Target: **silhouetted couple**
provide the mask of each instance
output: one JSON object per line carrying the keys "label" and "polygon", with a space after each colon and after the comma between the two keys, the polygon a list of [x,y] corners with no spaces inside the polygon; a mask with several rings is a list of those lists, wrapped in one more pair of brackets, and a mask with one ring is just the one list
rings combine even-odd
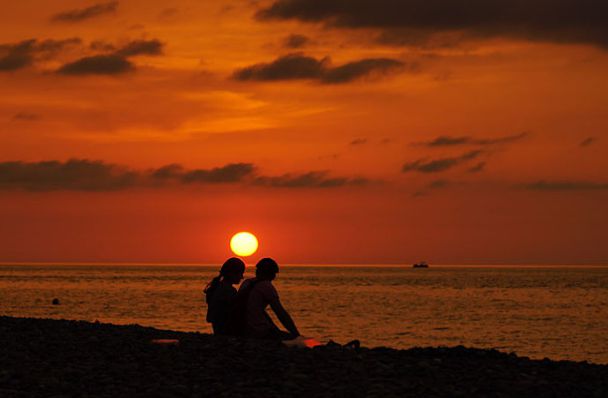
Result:
{"label": "silhouetted couple", "polygon": [[[207,321],[212,323],[214,334],[252,337],[261,339],[282,340],[294,339],[300,335],[296,326],[291,317],[281,304],[278,293],[272,283],[279,271],[278,265],[272,258],[263,258],[256,264],[256,277],[243,281],[238,291],[234,286],[242,280],[245,269],[244,261],[234,257],[227,260],[221,267],[219,276],[212,279],[204,290],[208,306]],[[266,311],[268,305],[273,310],[279,320],[288,332],[280,330],[272,320]]]}

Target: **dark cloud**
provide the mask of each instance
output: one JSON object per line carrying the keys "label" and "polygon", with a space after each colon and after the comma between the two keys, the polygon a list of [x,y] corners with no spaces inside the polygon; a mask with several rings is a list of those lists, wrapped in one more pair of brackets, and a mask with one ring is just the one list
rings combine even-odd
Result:
{"label": "dark cloud", "polygon": [[319,60],[299,53],[294,53],[280,57],[269,63],[260,63],[237,70],[232,76],[236,79],[242,81],[271,81],[305,79],[316,80],[322,83],[331,84],[347,83],[368,76],[386,74],[407,66],[400,61],[382,58],[372,59],[364,59],[352,62],[333,68],[328,57]]}
{"label": "dark cloud", "polygon": [[40,120],[40,115],[34,113],[26,112],[19,112],[12,116],[12,121],[27,121],[27,122]]}
{"label": "dark cloud", "polygon": [[526,132],[522,132],[522,133],[506,136],[494,138],[476,138],[468,136],[453,137],[451,136],[441,136],[431,141],[419,143],[421,145],[432,147],[456,146],[465,145],[486,146],[509,143],[521,140],[530,134]]}
{"label": "dark cloud", "polygon": [[284,47],[292,49],[297,49],[301,48],[305,46],[310,42],[309,38],[303,35],[297,34],[292,34],[285,38],[284,43],[283,42]]}
{"label": "dark cloud", "polygon": [[98,55],[86,57],[64,65],[58,69],[57,73],[68,75],[89,75],[93,74],[104,75],[114,75],[123,74],[135,70],[135,66],[125,57],[118,55],[110,54],[112,55]]}
{"label": "dark cloud", "polygon": [[91,50],[109,53],[116,51],[116,47],[114,44],[100,40],[96,40],[96,41],[91,42],[89,46]]}
{"label": "dark cloud", "polygon": [[536,182],[522,185],[524,189],[540,191],[583,191],[604,190],[608,190],[608,183],[602,183],[582,181],[549,181],[541,180]]}
{"label": "dark cloud", "polygon": [[207,183],[215,184],[216,183],[234,183],[243,181],[252,176],[255,170],[255,166],[250,163],[235,163],[210,169],[200,169],[186,170],[181,164],[170,164],[159,168],[151,172],[152,178],[158,181],[173,181],[186,184]]}
{"label": "dark cloud", "polygon": [[589,137],[581,141],[579,145],[582,147],[586,147],[591,145],[597,141],[598,140],[594,137]]}
{"label": "dark cloud", "polygon": [[118,7],[118,1],[110,1],[112,2],[100,3],[84,8],[71,10],[59,13],[51,17],[51,20],[59,22],[78,22],[106,14],[115,13]]}
{"label": "dark cloud", "polygon": [[28,67],[32,65],[37,61],[47,59],[52,57],[62,50],[67,47],[81,42],[80,38],[70,38],[62,40],[54,40],[50,39],[41,41],[34,39],[30,39],[15,43],[3,44],[0,45],[0,71],[13,71]]}
{"label": "dark cloud", "polygon": [[246,67],[236,71],[233,75],[235,79],[243,81],[251,80],[264,81],[269,81],[299,79],[317,79],[321,78],[326,67],[325,65],[328,61],[327,57],[321,60],[299,54],[290,54],[281,57],[270,63],[261,63]]}
{"label": "dark cloud", "polygon": [[428,161],[421,159],[404,164],[402,168],[402,172],[414,171],[424,173],[433,173],[445,171],[479,157],[483,152],[478,150],[469,152],[457,157],[450,157],[437,159]]}
{"label": "dark cloud", "polygon": [[184,173],[181,178],[183,182],[188,183],[231,183],[243,181],[247,177],[252,176],[255,168],[253,164],[247,163],[235,163],[221,167],[209,169],[196,169]]}
{"label": "dark cloud", "polygon": [[[103,74],[112,75],[124,73],[135,69],[135,66],[127,58],[139,55],[158,55],[162,54],[163,43],[157,39],[149,40],[135,40],[118,47],[110,43],[99,41],[92,42],[89,47],[95,51],[100,51],[106,53],[83,57],[75,61],[63,65],[57,72],[70,75],[97,74]],[[0,71],[14,71],[34,65],[36,62],[51,59],[68,47],[81,44],[81,39],[76,37],[60,40],[42,40],[30,39],[15,43],[0,44]]]}
{"label": "dark cloud", "polygon": [[27,40],[14,44],[5,44],[0,46],[0,71],[14,71],[31,65],[34,61],[33,52],[33,47],[35,43],[35,40]]}
{"label": "dark cloud", "polygon": [[[321,81],[325,83],[330,83],[337,84],[350,82],[371,75],[384,75],[402,69],[405,65],[401,61],[385,58],[374,58],[370,59],[363,59],[358,61],[350,62],[341,66],[327,69],[322,77]],[[417,64],[412,64],[408,66],[411,71],[417,71]]]}
{"label": "dark cloud", "polygon": [[358,186],[367,184],[370,182],[363,178],[330,177],[326,171],[314,171],[302,174],[285,174],[281,176],[276,176],[272,177],[262,176],[258,177],[254,180],[254,184],[264,186],[279,188],[331,188],[347,186]]}
{"label": "dark cloud", "polygon": [[128,43],[116,51],[114,54],[118,56],[127,57],[135,56],[140,55],[158,55],[162,54],[163,43],[156,39],[151,40],[136,40]]}
{"label": "dark cloud", "polygon": [[369,141],[365,138],[359,138],[352,140],[349,144],[349,145],[354,146],[363,145],[367,143]]}
{"label": "dark cloud", "polygon": [[472,173],[477,173],[481,172],[485,170],[486,162],[479,162],[479,163],[472,167],[467,170],[467,172]]}
{"label": "dark cloud", "polygon": [[154,179],[163,180],[177,179],[181,179],[185,173],[183,166],[179,164],[170,164],[161,167],[155,170],[153,170],[151,174]]}
{"label": "dark cloud", "polygon": [[75,190],[86,191],[108,191],[122,189],[135,185],[138,179],[138,174],[126,168],[102,162],[83,159],[72,159],[65,162],[53,161],[47,161],[30,163],[24,162],[0,162],[0,189],[23,189],[33,191]]}
{"label": "dark cloud", "polygon": [[368,184],[368,180],[361,178],[331,177],[327,171],[317,171],[300,174],[286,174],[278,176],[265,176],[257,173],[255,165],[248,163],[233,163],[218,167],[206,169],[187,169],[179,164],[170,164],[157,168],[145,170],[134,170],[124,166],[99,161],[84,159],[72,159],[64,162],[58,161],[24,162],[18,161],[0,162],[0,190],[17,189],[32,191],[54,191],[61,190],[84,191],[109,191],[133,188],[152,188],[217,184],[238,184],[285,188],[333,188]]}
{"label": "dark cloud", "polygon": [[463,37],[482,38],[502,37],[561,43],[585,43],[607,48],[608,42],[608,3],[599,0],[470,0],[465,2],[437,0],[349,0],[275,0],[271,5],[259,11],[257,17],[261,19],[295,19],[306,22],[321,23],[336,27],[359,28],[377,28],[384,32],[390,32],[393,37],[399,35],[404,38],[413,37],[412,42],[419,42],[431,40],[438,34],[443,35],[452,33]]}

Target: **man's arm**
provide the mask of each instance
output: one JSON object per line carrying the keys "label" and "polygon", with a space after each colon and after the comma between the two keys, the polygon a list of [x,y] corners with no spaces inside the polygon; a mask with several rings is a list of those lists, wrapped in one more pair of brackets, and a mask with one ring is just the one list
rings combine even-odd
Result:
{"label": "man's arm", "polygon": [[278,297],[270,302],[270,306],[276,315],[279,320],[283,325],[290,333],[296,337],[300,335],[300,334],[294,322],[288,312],[284,309]]}

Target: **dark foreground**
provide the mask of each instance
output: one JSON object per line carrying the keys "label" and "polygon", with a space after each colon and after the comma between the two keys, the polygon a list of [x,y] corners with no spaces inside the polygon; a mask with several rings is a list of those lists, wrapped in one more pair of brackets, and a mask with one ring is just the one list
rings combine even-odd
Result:
{"label": "dark foreground", "polygon": [[[120,326],[83,322],[0,317],[0,397],[207,397],[211,396],[250,397],[422,397],[608,397],[608,365],[545,360],[538,361],[496,351],[464,348],[416,348],[408,350],[381,348],[358,350],[324,346],[311,349],[287,348],[276,343],[216,337],[203,334],[165,331],[137,326]],[[151,339],[180,339],[180,345],[160,345],[151,343]]]}

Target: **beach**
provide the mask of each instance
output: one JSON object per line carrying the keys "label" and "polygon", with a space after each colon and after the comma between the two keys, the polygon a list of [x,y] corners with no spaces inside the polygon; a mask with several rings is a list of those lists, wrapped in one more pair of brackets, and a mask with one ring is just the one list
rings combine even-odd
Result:
{"label": "beach", "polygon": [[[314,348],[288,348],[279,343],[155,329],[136,325],[117,325],[76,321],[8,317],[2,316],[0,322],[0,397],[194,397],[217,396],[246,397],[392,397],[608,397],[608,366],[584,362],[537,360],[495,350],[456,347],[414,348],[402,350],[381,347],[353,349],[334,345],[325,345]],[[159,339],[166,340],[160,344],[152,342]]]}

